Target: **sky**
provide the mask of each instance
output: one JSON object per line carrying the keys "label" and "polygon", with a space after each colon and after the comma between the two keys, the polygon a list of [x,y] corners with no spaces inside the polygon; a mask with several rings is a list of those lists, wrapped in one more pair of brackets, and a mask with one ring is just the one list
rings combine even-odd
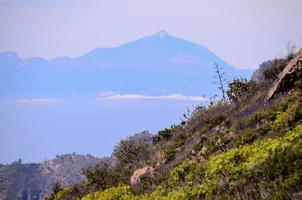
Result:
{"label": "sky", "polygon": [[71,99],[57,100],[49,101],[49,100],[13,102],[4,100],[0,101],[0,163],[10,163],[22,158],[23,163],[34,162],[39,162],[53,158],[57,155],[68,153],[90,154],[97,157],[110,156],[114,147],[121,139],[125,139],[128,136],[147,130],[154,134],[157,131],[179,122],[187,107],[191,109],[192,101],[162,99],[145,99],[133,100],[119,96],[118,99],[112,100],[106,99],[97,101],[92,99],[77,100]]}
{"label": "sky", "polygon": [[231,64],[240,68],[256,68],[263,61],[272,58],[285,55],[287,42],[292,39],[298,46],[302,46],[302,28],[301,24],[302,14],[301,10],[302,0],[185,0],[109,0],[23,0],[0,0],[0,51],[15,51],[23,58],[38,56],[53,58],[57,56],[69,56],[74,57],[79,56],[97,47],[115,47],[144,36],[153,34],[164,29],[172,35],[204,45]]}
{"label": "sky", "polygon": [[[302,14],[302,0],[153,0],[22,0],[0,0],[0,51],[14,51],[22,58],[41,56],[49,59],[59,56],[67,56],[76,57],[98,47],[115,47],[154,33],[164,30],[171,35],[201,44],[235,67],[256,69],[260,63],[268,59],[282,56],[286,54],[286,45],[290,39],[298,45],[302,47],[302,28],[301,24]],[[0,99],[0,163],[10,163],[20,158],[25,162],[40,162],[46,159],[54,158],[57,154],[72,153],[91,154],[98,157],[109,155],[116,144],[122,139],[137,132],[148,130],[153,133],[180,122],[182,114],[186,112],[187,108],[204,100],[202,96],[186,96],[182,94],[165,94],[161,96],[151,96],[147,94],[123,94],[108,92],[105,97],[99,101],[92,98],[75,99],[71,97],[61,99],[55,96],[50,96],[44,99],[39,97],[14,99]]]}

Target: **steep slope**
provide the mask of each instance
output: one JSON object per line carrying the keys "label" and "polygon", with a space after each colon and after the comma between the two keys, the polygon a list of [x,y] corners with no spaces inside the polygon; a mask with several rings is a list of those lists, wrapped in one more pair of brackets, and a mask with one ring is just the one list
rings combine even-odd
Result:
{"label": "steep slope", "polygon": [[19,161],[11,164],[0,166],[0,200],[39,200],[49,195],[51,190],[53,186],[57,181],[65,185],[76,183],[82,180],[84,177],[82,173],[82,168],[86,168],[88,167],[95,166],[100,160],[91,156],[87,155],[65,154],[67,155],[58,156],[54,159],[45,161],[43,163],[33,164],[23,164]]}
{"label": "steep slope", "polygon": [[302,76],[302,50],[300,50],[300,51],[296,56],[295,58],[291,60],[285,68],[279,75],[274,83],[272,87],[268,93],[266,100],[270,100],[271,99],[277,94],[289,88],[286,86],[293,84],[293,82]]}
{"label": "steep slope", "polygon": [[[265,81],[260,83],[238,79],[230,83],[227,95],[232,97],[228,102],[218,101],[206,106],[198,106],[186,116],[183,122],[161,131],[154,135],[151,143],[148,134],[135,135],[121,141],[114,150],[112,155],[114,162],[101,162],[98,166],[86,170],[86,181],[53,192],[49,200],[71,200],[75,199],[90,200],[137,200],[160,200],[235,199],[241,200],[250,199],[272,199],[277,200],[292,199],[297,200],[302,199],[302,76],[298,69],[289,76],[284,76],[284,80],[287,84],[285,90],[280,91],[268,101],[264,100],[272,87],[271,81],[266,81],[267,75],[263,75]],[[287,59],[283,73],[287,72],[300,55],[298,53],[293,60]]]}

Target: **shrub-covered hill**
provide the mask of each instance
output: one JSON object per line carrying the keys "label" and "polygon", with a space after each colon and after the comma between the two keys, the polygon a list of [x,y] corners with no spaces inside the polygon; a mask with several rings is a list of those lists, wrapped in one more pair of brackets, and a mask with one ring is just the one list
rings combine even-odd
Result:
{"label": "shrub-covered hill", "polygon": [[39,163],[24,163],[20,160],[16,162],[9,164],[4,165],[0,165],[0,200],[39,200],[49,196],[52,190],[52,186],[55,182],[60,181],[62,185],[68,185],[76,183],[86,178],[81,173],[82,168],[94,166],[99,162],[99,159],[89,155],[67,154],[62,155],[58,155],[55,159],[49,160]]}
{"label": "shrub-covered hill", "polygon": [[186,114],[182,123],[158,132],[154,137],[146,132],[138,134],[121,141],[115,148],[111,158],[104,158],[100,164],[84,171],[86,179],[80,183],[63,188],[58,184],[54,186],[52,195],[47,199],[63,200],[68,199],[97,200],[123,200],[132,199],[145,200],[226,199],[302,199],[302,51],[294,55],[290,55],[286,58],[270,61],[264,64],[265,68],[257,71],[257,77],[250,81],[242,79],[237,79],[230,83],[227,93],[228,101],[211,102],[208,106],[198,106]]}

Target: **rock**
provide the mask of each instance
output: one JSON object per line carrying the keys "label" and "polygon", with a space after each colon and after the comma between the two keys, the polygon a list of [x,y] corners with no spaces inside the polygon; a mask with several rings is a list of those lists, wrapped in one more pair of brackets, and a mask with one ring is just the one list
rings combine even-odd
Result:
{"label": "rock", "polygon": [[146,167],[135,170],[133,174],[130,179],[130,184],[132,185],[136,185],[140,183],[140,178],[144,176],[151,175],[154,173],[155,169],[155,168],[150,166],[146,166]]}
{"label": "rock", "polygon": [[160,167],[162,163],[160,162],[158,162],[155,166],[155,168],[159,168]]}
{"label": "rock", "polygon": [[230,141],[235,139],[236,137],[235,133],[231,131],[232,132],[229,132],[224,136],[225,140]]}
{"label": "rock", "polygon": [[289,89],[289,84],[293,84],[293,82],[299,78],[302,78],[302,48],[296,55],[287,65],[282,72],[281,72],[276,80],[273,84],[273,85],[270,89],[265,99],[265,101],[268,101],[272,99],[278,93],[286,89]]}
{"label": "rock", "polygon": [[207,149],[204,145],[201,150],[201,154],[204,155],[206,155],[207,151]]}
{"label": "rock", "polygon": [[252,74],[251,80],[252,80],[258,83],[265,82],[266,80],[265,75],[264,77],[264,72],[268,69],[272,68],[276,63],[277,62],[281,60],[279,59],[280,60],[274,59],[276,60],[270,60],[265,62],[261,64],[260,65],[258,69]]}
{"label": "rock", "polygon": [[206,160],[201,151],[199,151],[196,156],[196,159],[200,162],[204,162]]}

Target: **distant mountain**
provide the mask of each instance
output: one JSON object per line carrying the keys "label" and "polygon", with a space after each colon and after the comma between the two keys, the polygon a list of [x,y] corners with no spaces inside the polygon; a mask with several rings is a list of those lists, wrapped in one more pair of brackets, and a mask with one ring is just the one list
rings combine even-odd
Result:
{"label": "distant mountain", "polygon": [[0,53],[0,95],[5,97],[26,96],[54,96],[83,95],[95,95],[102,91],[117,91],[123,93],[140,93],[152,95],[159,95],[175,93],[180,93],[190,95],[214,95],[216,87],[212,84],[213,80],[213,63],[218,63],[223,67],[229,80],[239,76],[248,77],[252,74],[251,70],[236,69],[209,50],[201,45],[171,36],[166,31],[162,31],[153,35],[142,38],[115,48],[98,48],[89,52],[82,56],[76,58],[64,57],[59,57],[52,60],[47,60],[39,57],[35,57],[21,60],[15,52],[6,52]]}
{"label": "distant mountain", "polygon": [[53,184],[57,181],[61,182],[64,185],[69,185],[73,183],[77,183],[85,177],[82,174],[82,169],[85,168],[96,165],[100,160],[100,159],[88,155],[67,154],[59,156],[52,160],[48,160],[41,163],[35,164],[31,163],[23,165],[21,161],[15,162],[11,164],[5,165],[0,165],[0,200],[38,200],[42,199],[48,195],[51,191]]}

